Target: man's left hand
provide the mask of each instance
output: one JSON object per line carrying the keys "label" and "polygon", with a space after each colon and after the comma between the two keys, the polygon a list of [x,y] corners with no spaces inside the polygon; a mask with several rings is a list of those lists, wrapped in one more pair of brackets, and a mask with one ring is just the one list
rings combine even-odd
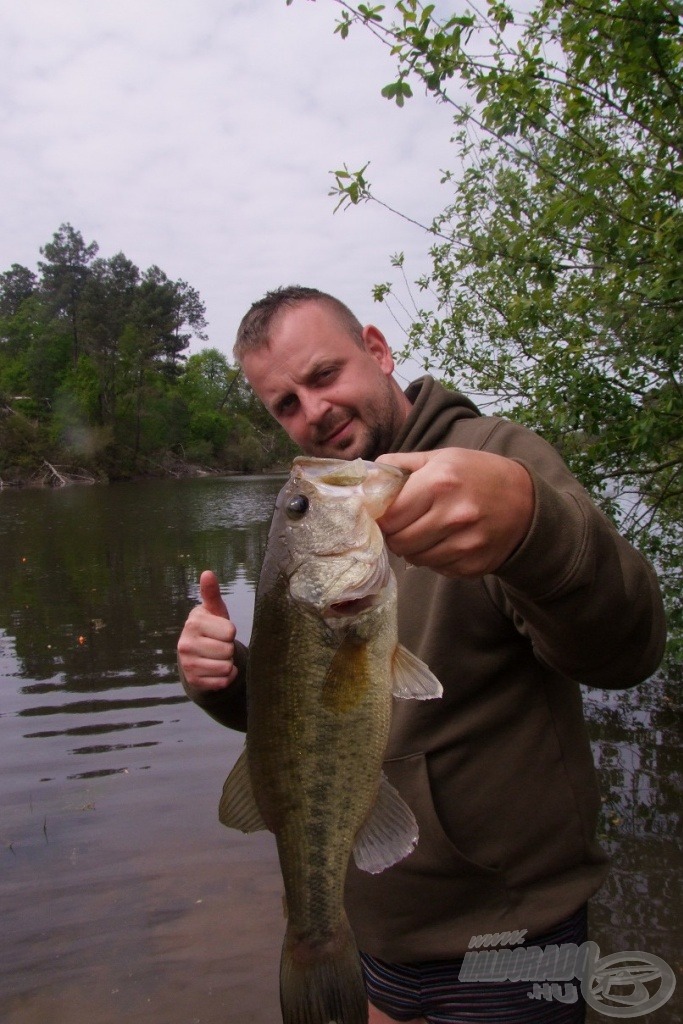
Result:
{"label": "man's left hand", "polygon": [[530,527],[534,511],[534,490],[530,475],[519,462],[492,453],[456,448],[448,448],[427,452],[399,453],[380,456],[376,461],[412,471],[401,492],[378,523],[385,535],[390,550],[415,565],[429,567],[446,576],[477,576],[495,572],[522,543]]}

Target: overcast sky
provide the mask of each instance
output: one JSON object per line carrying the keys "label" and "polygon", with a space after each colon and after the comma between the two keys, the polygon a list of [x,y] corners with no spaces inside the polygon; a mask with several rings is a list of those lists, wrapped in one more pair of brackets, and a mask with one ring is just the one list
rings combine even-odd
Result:
{"label": "overcast sky", "polygon": [[387,203],[428,221],[445,203],[438,171],[447,164],[450,117],[446,108],[418,95],[401,110],[379,95],[394,67],[386,50],[360,27],[344,42],[332,31],[340,9],[330,0],[294,0],[292,7],[275,0],[0,0],[0,113],[2,125],[0,271],[17,262],[35,269],[40,249],[64,221],[98,244],[103,258],[122,251],[142,269],[156,263],[173,279],[182,278],[197,289],[206,304],[210,344],[230,355],[237,323],[252,301],[279,284],[302,283],[332,291],[349,304],[363,322],[376,322],[397,349],[402,340],[388,313],[371,299],[371,285],[390,278],[389,255],[405,250],[414,277],[426,268],[427,235],[371,204],[333,214],[330,171],[346,163],[354,170],[370,159],[369,177]]}

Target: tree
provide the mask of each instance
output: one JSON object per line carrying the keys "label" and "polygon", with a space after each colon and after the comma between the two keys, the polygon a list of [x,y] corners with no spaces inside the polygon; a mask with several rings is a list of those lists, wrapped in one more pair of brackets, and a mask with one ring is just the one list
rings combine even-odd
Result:
{"label": "tree", "polygon": [[0,274],[0,318],[11,318],[17,314],[23,302],[33,294],[37,285],[37,276],[29,269],[22,265],[14,263],[9,270]]}
{"label": "tree", "polygon": [[182,280],[172,281],[158,266],[152,266],[143,274],[137,297],[136,320],[142,332],[146,334],[149,344],[149,351],[170,379],[178,376],[183,353],[188,346],[193,335],[202,340],[206,340],[205,306],[196,290]]}
{"label": "tree", "polygon": [[206,341],[205,306],[197,290],[183,280],[173,280],[156,264],[142,271],[120,251],[110,258],[99,257],[97,243],[86,244],[80,232],[64,223],[41,252],[40,275],[17,263],[0,275],[0,464],[4,481],[20,482],[40,469],[45,459],[76,475],[85,467],[91,475],[116,479],[140,473],[182,473],[185,457],[208,464],[216,469],[256,470],[290,460],[294,451],[268,417],[235,367],[216,349],[207,349],[187,359],[185,353],[193,337]]}
{"label": "tree", "polygon": [[34,297],[37,283],[36,275],[26,267],[15,263],[9,270],[0,274],[0,392],[12,395],[26,393],[28,380],[28,371],[22,355],[33,334],[36,320],[36,302]]}
{"label": "tree", "polygon": [[75,366],[80,354],[80,332],[81,298],[91,272],[91,264],[99,250],[95,242],[86,245],[81,234],[68,223],[64,223],[54,235],[52,241],[39,250],[46,260],[38,263],[41,274],[41,289],[43,296],[55,314],[63,316],[68,321],[72,342],[72,359]]}
{"label": "tree", "polygon": [[217,459],[230,468],[245,472],[275,464],[281,465],[290,462],[297,450],[275,425],[237,367],[230,365],[226,357],[217,349],[209,348],[189,357],[184,371],[178,382],[179,391],[185,400],[190,414],[188,457],[202,461],[211,461]]}
{"label": "tree", "polygon": [[235,388],[238,369],[230,365],[225,355],[215,348],[208,348],[190,356],[187,361],[183,374],[179,381],[179,387],[191,410],[200,409],[216,412],[220,412],[224,407],[228,398]]}
{"label": "tree", "polygon": [[93,263],[81,296],[81,318],[84,350],[89,360],[96,369],[99,386],[97,405],[97,422],[102,425],[111,425],[115,421],[118,392],[121,387],[120,374],[121,345],[126,326],[131,318],[140,278],[140,270],[120,252],[109,259],[97,259]]}
{"label": "tree", "polygon": [[136,289],[124,332],[121,339],[120,362],[126,405],[127,418],[134,420],[133,450],[137,456],[142,440],[144,419],[155,420],[153,432],[157,437],[162,435],[157,422],[165,417],[158,409],[166,403],[158,401],[166,388],[176,383],[181,370],[182,353],[188,347],[193,334],[205,339],[205,308],[197,291],[183,281],[171,281],[159,267],[153,266],[144,272]]}
{"label": "tree", "polygon": [[[539,0],[520,21],[507,2],[468,4],[466,13],[438,18],[435,5],[399,0],[390,14],[384,6],[337,1],[342,10],[336,29],[342,37],[361,23],[392,51],[398,74],[381,92],[402,106],[416,83],[454,111],[453,166],[441,174],[450,198],[429,225],[431,269],[404,293],[391,281],[375,286],[375,298],[396,306],[412,302],[405,353],[418,353],[446,379],[498,401],[500,410],[536,429],[561,449],[570,465],[624,532],[656,562],[662,576],[673,634],[683,635],[681,544],[683,540],[683,404],[681,342],[683,334],[683,170],[683,74],[680,0]],[[340,204],[381,201],[366,178],[367,165],[359,171],[338,170],[333,191]],[[405,274],[404,259],[399,253],[392,262]]]}

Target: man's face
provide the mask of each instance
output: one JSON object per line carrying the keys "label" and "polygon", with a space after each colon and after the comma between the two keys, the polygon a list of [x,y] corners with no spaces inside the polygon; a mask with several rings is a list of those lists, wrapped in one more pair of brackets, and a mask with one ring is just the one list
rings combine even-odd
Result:
{"label": "man's face", "polygon": [[409,407],[407,400],[392,381],[393,359],[383,335],[374,327],[364,328],[365,348],[360,348],[329,307],[322,302],[308,301],[281,312],[271,326],[268,346],[247,354],[242,361],[245,376],[268,410],[306,454],[318,457],[349,459],[358,458],[373,459],[387,450]]}

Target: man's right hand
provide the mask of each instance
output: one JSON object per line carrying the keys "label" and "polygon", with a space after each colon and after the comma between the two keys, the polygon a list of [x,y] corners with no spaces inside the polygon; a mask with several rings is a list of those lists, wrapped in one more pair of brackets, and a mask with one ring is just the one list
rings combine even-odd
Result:
{"label": "man's right hand", "polygon": [[230,619],[227,607],[221,596],[217,577],[212,571],[204,571],[200,578],[200,595],[202,603],[191,611],[180,636],[177,647],[179,663],[188,686],[199,693],[221,690],[233,682],[239,672],[234,662],[236,627]]}

